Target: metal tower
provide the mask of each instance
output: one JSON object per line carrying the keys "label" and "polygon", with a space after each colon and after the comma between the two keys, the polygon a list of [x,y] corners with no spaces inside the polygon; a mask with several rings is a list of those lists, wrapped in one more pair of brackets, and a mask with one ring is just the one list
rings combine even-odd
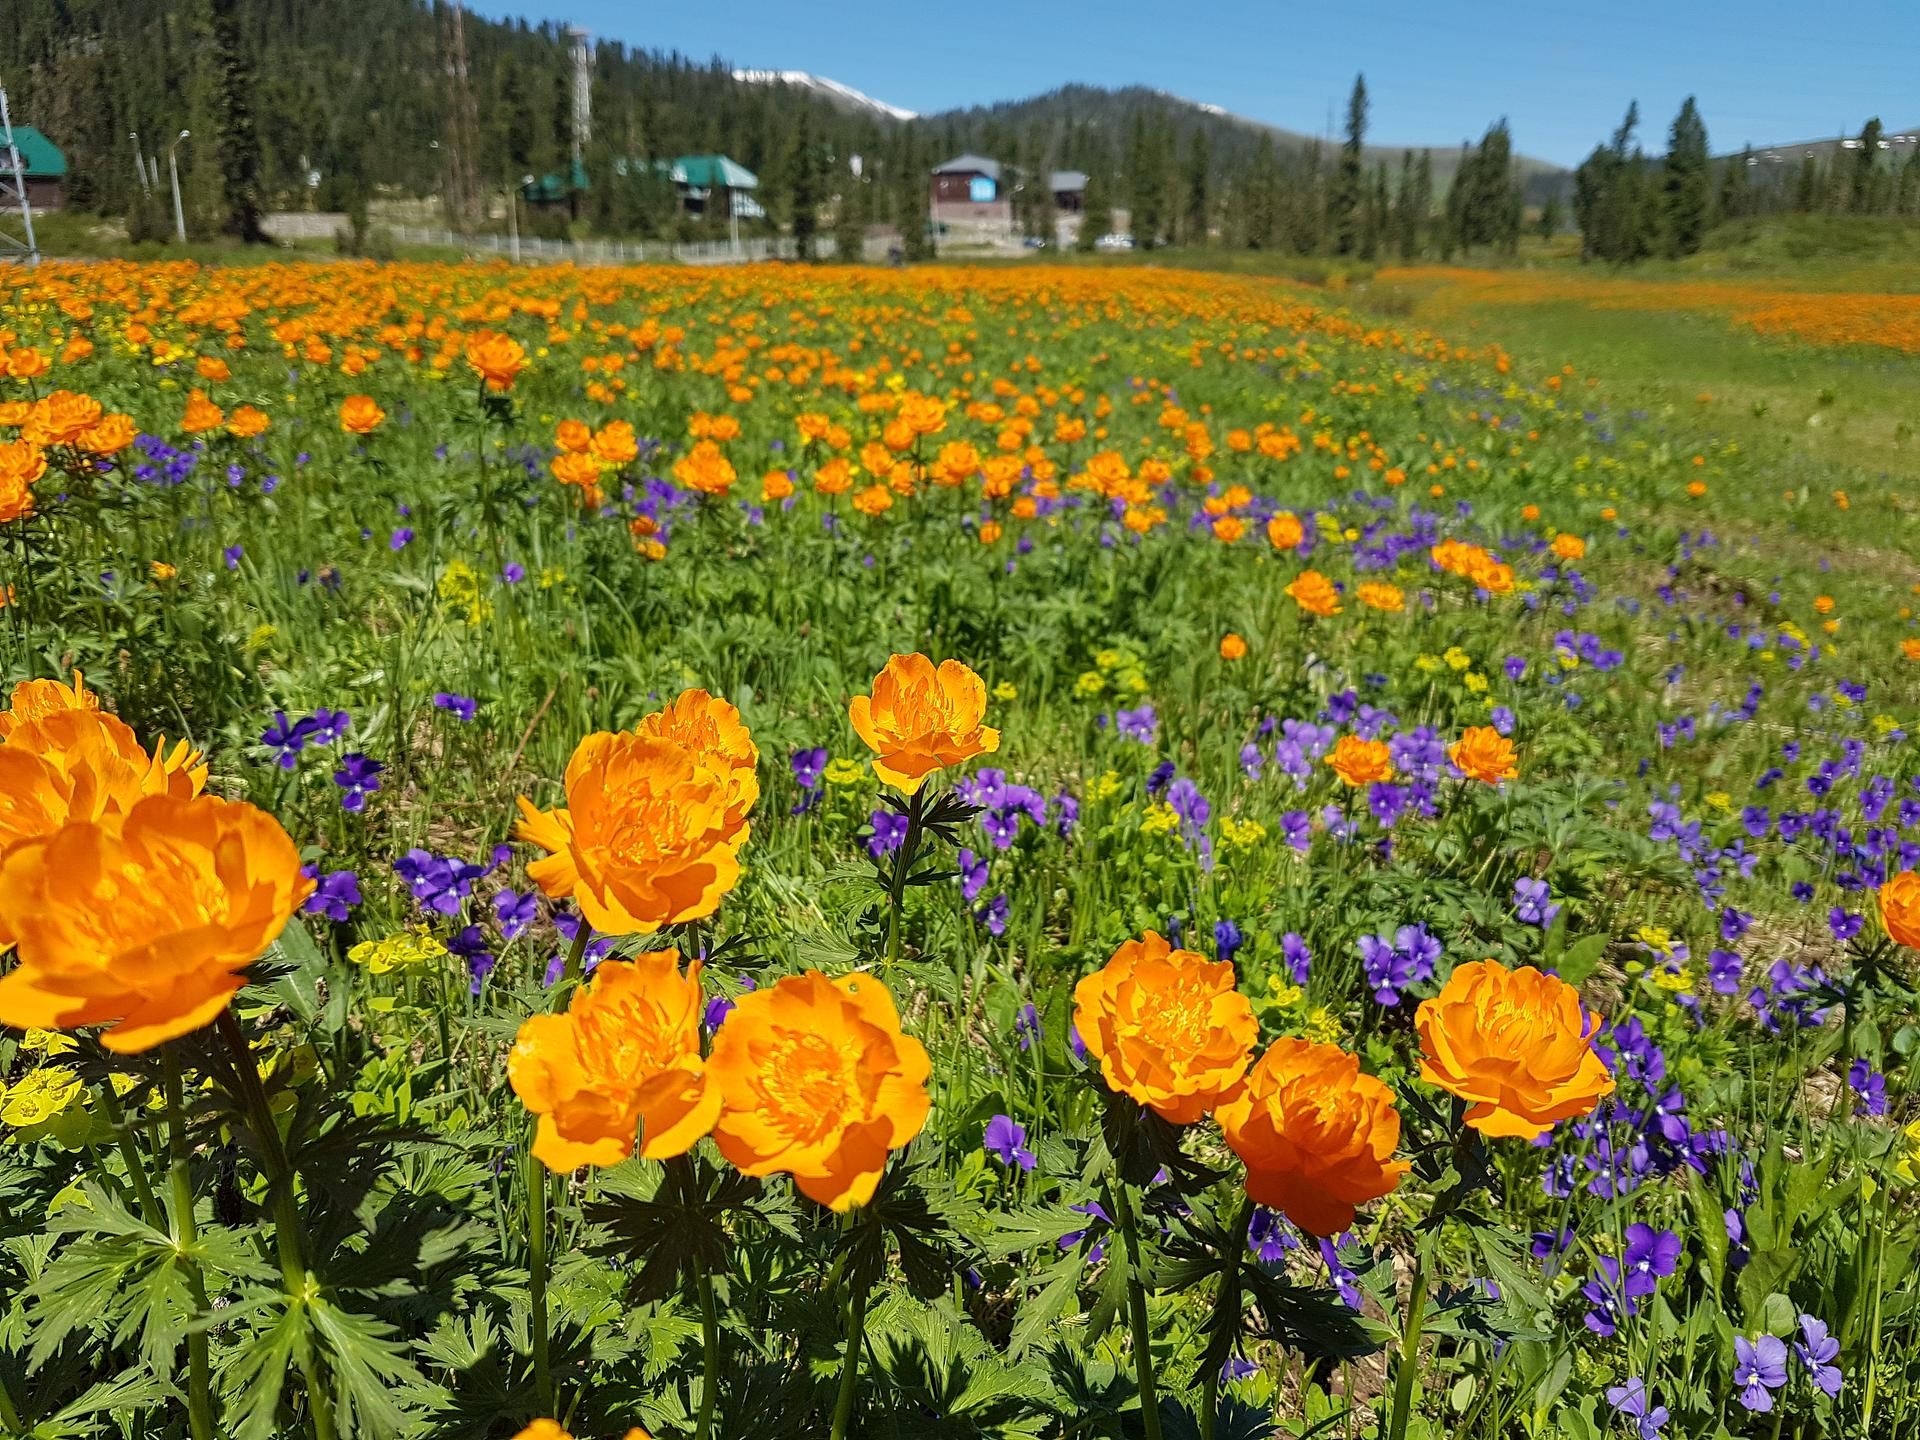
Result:
{"label": "metal tower", "polygon": [[24,241],[0,230],[0,259],[22,259],[31,264],[38,264],[39,256],[33,228],[32,210],[28,197],[21,157],[15,145],[5,89],[0,86],[0,214],[16,204],[24,225]]}

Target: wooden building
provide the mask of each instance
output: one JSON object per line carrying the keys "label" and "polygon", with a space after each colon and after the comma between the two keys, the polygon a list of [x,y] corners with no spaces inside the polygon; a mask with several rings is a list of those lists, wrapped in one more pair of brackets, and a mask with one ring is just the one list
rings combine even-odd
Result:
{"label": "wooden building", "polygon": [[[63,208],[68,165],[63,151],[34,126],[14,125],[12,129],[14,145],[19,154],[27,198],[33,209],[51,211]],[[0,168],[10,191],[13,178],[11,158],[0,152]]]}
{"label": "wooden building", "polygon": [[972,154],[963,154],[935,168],[933,172],[932,198],[936,204],[990,204],[1001,199],[1002,166],[995,160]]}

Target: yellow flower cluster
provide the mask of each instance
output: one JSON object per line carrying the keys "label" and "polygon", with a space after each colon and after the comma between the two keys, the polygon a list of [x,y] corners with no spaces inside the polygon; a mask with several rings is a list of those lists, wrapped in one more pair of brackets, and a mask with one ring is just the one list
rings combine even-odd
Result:
{"label": "yellow flower cluster", "polygon": [[381,974],[423,963],[447,955],[447,949],[423,924],[409,930],[401,931],[377,941],[363,941],[351,947],[346,954],[353,964],[364,966],[370,973]]}

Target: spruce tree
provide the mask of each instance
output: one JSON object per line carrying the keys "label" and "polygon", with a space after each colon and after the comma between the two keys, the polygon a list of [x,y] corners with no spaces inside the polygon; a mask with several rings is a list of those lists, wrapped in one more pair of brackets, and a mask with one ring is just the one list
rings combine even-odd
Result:
{"label": "spruce tree", "polygon": [[1083,211],[1075,247],[1082,252],[1093,252],[1099,240],[1112,231],[1114,220],[1110,199],[1109,180],[1098,164],[1089,170],[1087,183],[1083,198]]}
{"label": "spruce tree", "polygon": [[1364,193],[1363,155],[1369,103],[1363,74],[1357,75],[1348,103],[1345,137],[1329,200],[1335,248],[1339,254],[1352,254],[1358,242]]}
{"label": "spruce tree", "polygon": [[1700,249],[1710,218],[1712,194],[1708,137],[1693,96],[1687,96],[1670,129],[1667,153],[1663,164],[1664,226],[1667,253],[1672,256],[1691,255]]}
{"label": "spruce tree", "polygon": [[1185,218],[1185,244],[1203,247],[1209,243],[1210,214],[1210,173],[1212,166],[1211,146],[1205,127],[1196,127],[1190,138],[1186,167]]}
{"label": "spruce tree", "polygon": [[1876,181],[1880,148],[1884,137],[1884,127],[1877,116],[1867,122],[1857,140],[1850,180],[1850,207],[1854,213],[1872,213],[1879,210]]}
{"label": "spruce tree", "polygon": [[1721,178],[1718,206],[1722,221],[1743,218],[1748,212],[1751,201],[1751,170],[1754,162],[1750,144],[1738,155],[1726,161]]}

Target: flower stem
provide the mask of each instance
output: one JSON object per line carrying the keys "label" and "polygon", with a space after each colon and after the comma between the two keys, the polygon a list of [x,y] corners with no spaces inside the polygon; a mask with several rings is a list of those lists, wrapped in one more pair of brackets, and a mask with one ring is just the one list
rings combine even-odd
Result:
{"label": "flower stem", "polygon": [[856,1403],[860,1359],[863,1348],[867,1300],[867,1288],[856,1281],[849,1300],[845,1348],[838,1392],[831,1425],[830,1440],[846,1440]]}
{"label": "flower stem", "polygon": [[[1246,1196],[1226,1240],[1229,1250],[1215,1309],[1228,1315],[1237,1341],[1240,1318],[1241,1288],[1241,1250],[1247,1245],[1247,1236],[1255,1207],[1251,1196]],[[1208,1372],[1204,1379],[1200,1426],[1201,1440],[1212,1440],[1215,1434],[1221,1376],[1218,1370]]]}
{"label": "flower stem", "polygon": [[910,796],[906,812],[907,829],[895,857],[890,886],[887,955],[887,967],[889,971],[898,963],[901,947],[901,921],[906,883],[919,845],[925,793],[924,787]]}
{"label": "flower stem", "polygon": [[530,1142],[524,1151],[529,1213],[529,1286],[531,1317],[531,1335],[535,1384],[541,1415],[555,1415],[553,1384],[550,1365],[549,1317],[548,1313],[547,1178],[544,1164],[534,1156]]}
{"label": "flower stem", "polygon": [[1135,1214],[1126,1182],[1116,1174],[1112,1188],[1119,1227],[1127,1260],[1129,1316],[1136,1375],[1146,1440],[1160,1440],[1162,1435],[1153,1363],[1149,1340],[1149,1321]]}
{"label": "flower stem", "polygon": [[147,1176],[144,1162],[109,1079],[103,1082],[98,1092],[105,1112],[115,1135],[118,1148],[129,1175],[129,1180],[144,1219],[157,1229],[164,1226],[164,1217]]}
{"label": "flower stem", "polygon": [[1391,1423],[1384,1440],[1404,1440],[1410,1420],[1413,1390],[1418,1367],[1418,1351],[1422,1336],[1427,1287],[1427,1251],[1434,1232],[1430,1232],[1417,1254],[1404,1320],[1400,1348],[1396,1363],[1393,1406]]}
{"label": "flower stem", "polygon": [[4,1374],[0,1372],[0,1429],[9,1434],[25,1434],[26,1429],[5,1380]]}
{"label": "flower stem", "polygon": [[720,1370],[720,1335],[714,1283],[711,1275],[703,1270],[699,1276],[698,1285],[703,1337],[703,1361],[701,1398],[693,1440],[711,1440],[714,1416],[717,1404]]}
{"label": "flower stem", "polygon": [[[262,1156],[275,1223],[275,1237],[285,1294],[291,1307],[307,1307],[317,1288],[306,1266],[304,1240],[291,1169],[247,1039],[230,1011],[223,1012],[216,1023],[228,1049],[240,1095],[247,1108]],[[335,1440],[336,1431],[331,1398],[321,1358],[315,1352],[308,1328],[301,1326],[295,1354],[307,1391],[310,1424],[315,1440]]]}
{"label": "flower stem", "polygon": [[[192,1254],[198,1244],[180,1064],[175,1045],[162,1046],[163,1078],[169,1132],[171,1201],[174,1239],[198,1320],[208,1315],[208,1306],[204,1278],[199,1262]],[[194,1440],[214,1440],[215,1434],[210,1397],[209,1343],[206,1330],[195,1325],[186,1336],[189,1370],[188,1404],[190,1427]]]}

